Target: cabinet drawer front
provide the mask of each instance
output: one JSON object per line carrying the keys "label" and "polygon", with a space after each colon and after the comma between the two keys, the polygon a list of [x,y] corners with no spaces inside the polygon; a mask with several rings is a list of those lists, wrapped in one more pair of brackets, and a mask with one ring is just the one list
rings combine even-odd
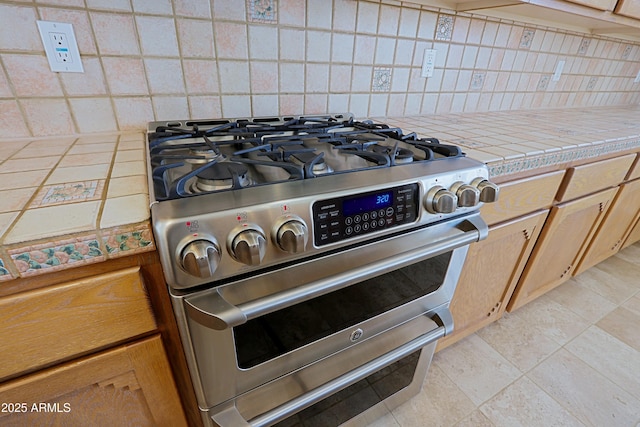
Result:
{"label": "cabinet drawer front", "polygon": [[622,15],[633,18],[640,19],[640,3],[636,0],[620,0],[617,5],[615,11],[617,14]]}
{"label": "cabinet drawer front", "polygon": [[616,0],[569,0],[570,2],[597,9],[605,11],[612,11],[616,4]]}
{"label": "cabinet drawer front", "polygon": [[623,181],[629,170],[635,158],[634,153],[620,157],[596,162],[575,167],[568,169],[565,178],[557,195],[556,200],[561,201],[571,200],[610,187],[616,186]]}
{"label": "cabinet drawer front", "polygon": [[0,366],[0,380],[12,376],[60,361],[65,360],[156,329],[156,324],[138,267],[124,270],[10,296],[0,300],[0,340],[3,354],[7,355]]}
{"label": "cabinet drawer front", "polygon": [[542,209],[550,207],[564,175],[564,171],[559,171],[528,178],[509,182],[500,185],[500,194],[497,202],[484,205],[481,209],[481,214],[484,220],[490,225],[494,224]]}

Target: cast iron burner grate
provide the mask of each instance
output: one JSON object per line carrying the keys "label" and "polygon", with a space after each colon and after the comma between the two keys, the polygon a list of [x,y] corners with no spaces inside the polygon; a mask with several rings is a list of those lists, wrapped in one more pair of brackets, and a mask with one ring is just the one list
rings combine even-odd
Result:
{"label": "cast iron burner grate", "polygon": [[[464,156],[459,147],[440,143],[436,138],[420,138],[414,133],[404,135],[401,129],[370,121],[355,121],[351,115],[333,115],[327,116],[241,119],[151,123],[148,135],[150,165],[156,201],[168,200],[227,190],[234,190],[292,180],[311,179],[329,175],[396,166]],[[224,178],[218,177],[224,172]]]}

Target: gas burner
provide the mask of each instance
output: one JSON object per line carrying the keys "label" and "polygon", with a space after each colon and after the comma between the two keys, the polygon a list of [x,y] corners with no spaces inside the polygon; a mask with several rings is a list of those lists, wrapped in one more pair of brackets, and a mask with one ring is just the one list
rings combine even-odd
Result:
{"label": "gas burner", "polygon": [[209,192],[227,189],[247,187],[251,185],[251,180],[248,176],[248,170],[247,166],[239,163],[231,162],[220,162],[211,164],[211,165],[197,174],[196,179],[191,189],[194,193]]}
{"label": "gas burner", "polygon": [[223,155],[219,150],[211,148],[207,146],[195,146],[188,149],[189,157],[184,160],[188,163],[195,164],[204,164],[210,162],[214,162],[218,163],[226,160],[226,156]]}
{"label": "gas burner", "polygon": [[312,165],[312,171],[314,175],[318,175],[327,174],[333,173],[334,171],[323,159],[319,159],[317,162]]}
{"label": "gas burner", "polygon": [[405,148],[397,147],[392,147],[381,145],[374,145],[370,147],[372,151],[377,153],[386,155],[390,157],[395,164],[406,164],[414,162],[414,153],[410,150]]}

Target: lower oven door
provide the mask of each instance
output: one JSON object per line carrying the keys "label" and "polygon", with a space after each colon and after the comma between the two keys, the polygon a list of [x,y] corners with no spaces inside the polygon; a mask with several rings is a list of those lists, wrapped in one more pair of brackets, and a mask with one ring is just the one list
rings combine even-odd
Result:
{"label": "lower oven door", "polygon": [[215,425],[224,427],[249,426],[258,427],[274,425],[278,427],[298,425],[336,426],[344,423],[351,426],[366,425],[380,417],[420,391],[435,349],[437,340],[444,335],[444,328],[425,316],[419,316],[378,336],[274,380],[209,410],[207,414],[208,421],[213,421]]}
{"label": "lower oven door", "polygon": [[[228,403],[279,378],[291,375],[338,354],[345,354],[350,363],[340,362],[335,366],[349,368],[344,371],[318,368],[334,380],[421,337],[435,340],[449,332],[453,327],[448,307],[456,286],[469,244],[486,236],[486,224],[475,214],[399,235],[375,241],[213,288],[184,295],[172,295],[185,350],[199,405],[203,411]],[[407,322],[421,326],[408,328],[415,332],[410,336],[389,333]],[[388,347],[371,344],[383,336],[399,337],[390,339],[394,344]],[[311,387],[321,386],[303,383],[298,399]],[[418,341],[415,350],[430,343],[426,341]],[[430,334],[435,320],[437,333]]]}

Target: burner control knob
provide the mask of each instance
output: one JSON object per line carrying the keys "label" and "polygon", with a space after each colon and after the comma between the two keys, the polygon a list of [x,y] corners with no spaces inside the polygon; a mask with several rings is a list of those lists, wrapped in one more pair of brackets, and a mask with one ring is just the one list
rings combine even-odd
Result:
{"label": "burner control knob", "polygon": [[217,244],[208,240],[195,240],[185,246],[181,254],[182,267],[190,274],[197,277],[204,278],[212,277],[219,264],[221,256],[219,248]]}
{"label": "burner control knob", "polygon": [[273,236],[273,239],[279,248],[286,252],[293,253],[300,253],[305,250],[308,239],[307,227],[302,219],[294,219],[286,218],[282,224],[278,226]]}
{"label": "burner control knob", "polygon": [[482,202],[490,203],[498,201],[499,187],[495,184],[486,179],[481,177],[476,177],[470,184],[475,187],[480,191],[480,195],[479,200]]}
{"label": "burner control knob", "polygon": [[266,242],[264,234],[260,230],[254,229],[249,229],[240,232],[232,238],[229,250],[233,258],[242,263],[250,266],[259,265],[265,256],[266,248]]}
{"label": "burner control knob", "polygon": [[451,213],[455,211],[458,203],[457,196],[452,192],[438,185],[431,188],[427,193],[425,200],[425,208],[431,213]]}
{"label": "burner control knob", "polygon": [[450,191],[454,193],[458,197],[457,205],[460,207],[473,207],[479,203],[480,193],[481,193],[479,189],[471,185],[465,184],[461,181],[457,181],[451,186]]}

